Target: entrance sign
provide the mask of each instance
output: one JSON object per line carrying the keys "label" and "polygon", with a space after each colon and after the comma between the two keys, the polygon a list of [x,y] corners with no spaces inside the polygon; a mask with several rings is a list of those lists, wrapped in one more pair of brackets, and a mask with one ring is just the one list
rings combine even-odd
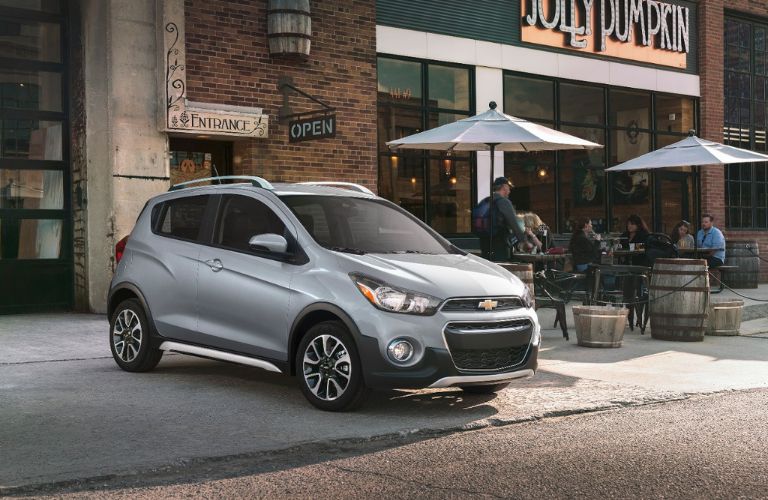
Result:
{"label": "entrance sign", "polygon": [[687,64],[687,54],[690,50],[690,8],[660,0],[521,0],[522,26],[522,41],[527,42],[576,50],[654,64],[685,68]]}
{"label": "entrance sign", "polygon": [[268,134],[268,116],[263,114],[260,108],[188,102],[186,91],[185,35],[184,22],[184,0],[156,0],[158,20],[158,67],[165,71],[158,72],[159,102],[159,129],[163,131],[190,134],[216,135],[233,137],[266,138]]}
{"label": "entrance sign", "polygon": [[289,122],[289,141],[290,143],[312,140],[335,137],[336,133],[336,114],[329,115],[292,121]]}

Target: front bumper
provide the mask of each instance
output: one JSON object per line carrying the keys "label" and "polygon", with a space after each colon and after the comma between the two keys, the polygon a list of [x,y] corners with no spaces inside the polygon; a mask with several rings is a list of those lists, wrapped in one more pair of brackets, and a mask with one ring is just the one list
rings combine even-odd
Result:
{"label": "front bumper", "polygon": [[395,367],[381,356],[381,350],[376,339],[371,337],[362,337],[358,345],[363,363],[364,376],[367,387],[377,389],[444,387],[499,383],[533,376],[537,368],[538,346],[530,346],[525,359],[521,364],[509,370],[489,371],[479,371],[461,370],[456,367],[448,349],[426,348],[422,359],[414,366],[405,368]]}

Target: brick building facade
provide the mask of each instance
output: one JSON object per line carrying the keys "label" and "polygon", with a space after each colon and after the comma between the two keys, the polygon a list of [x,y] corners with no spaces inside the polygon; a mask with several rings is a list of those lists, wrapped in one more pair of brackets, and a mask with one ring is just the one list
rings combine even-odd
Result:
{"label": "brick building facade", "polygon": [[[724,69],[725,47],[723,33],[727,14],[743,15],[768,22],[768,3],[761,0],[706,0],[698,3],[699,19],[698,29],[700,44],[699,54],[701,91],[700,106],[701,137],[718,142],[724,142],[725,73]],[[701,183],[702,213],[710,213],[716,217],[716,225],[723,228],[726,238],[737,240],[756,240],[762,249],[768,250],[768,230],[749,230],[729,228],[726,223],[726,210],[727,204],[725,176],[721,166],[701,168]],[[768,281],[768,265],[762,263],[760,274],[760,282]]]}
{"label": "brick building facade", "polygon": [[[271,181],[338,180],[354,180],[375,190],[377,177],[376,162],[376,59],[375,2],[368,0],[346,0],[330,2],[312,2],[312,27],[311,54],[307,61],[290,60],[269,55],[267,29],[267,1],[187,0],[185,4],[188,96],[191,100],[219,104],[260,106],[270,117],[269,138],[234,142],[234,173],[263,176]],[[277,120],[283,97],[278,87],[278,77],[289,76],[296,87],[336,109],[338,129],[336,138],[289,144],[287,125]],[[299,112],[318,109],[318,105],[298,95],[291,95],[290,100],[292,111]]]}

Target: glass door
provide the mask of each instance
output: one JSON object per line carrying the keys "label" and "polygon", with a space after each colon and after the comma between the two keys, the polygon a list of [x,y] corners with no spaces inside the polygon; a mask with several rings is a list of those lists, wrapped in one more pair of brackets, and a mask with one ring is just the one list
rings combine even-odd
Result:
{"label": "glass door", "polygon": [[662,172],[655,172],[655,209],[656,215],[652,225],[654,231],[670,234],[676,224],[682,220],[693,222],[690,217],[692,212],[690,184],[692,177],[689,173],[681,172]]}

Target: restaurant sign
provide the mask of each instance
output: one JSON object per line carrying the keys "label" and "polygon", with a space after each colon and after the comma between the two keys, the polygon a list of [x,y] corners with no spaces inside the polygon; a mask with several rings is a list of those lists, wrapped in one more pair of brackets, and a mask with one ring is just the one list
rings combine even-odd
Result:
{"label": "restaurant sign", "polygon": [[650,63],[685,68],[687,64],[687,54],[690,50],[690,7],[655,0],[522,0],[522,41],[527,42],[565,48]]}
{"label": "restaurant sign", "polygon": [[331,114],[318,117],[302,119],[289,122],[289,142],[300,142],[304,141],[335,137],[336,133],[336,114]]}

